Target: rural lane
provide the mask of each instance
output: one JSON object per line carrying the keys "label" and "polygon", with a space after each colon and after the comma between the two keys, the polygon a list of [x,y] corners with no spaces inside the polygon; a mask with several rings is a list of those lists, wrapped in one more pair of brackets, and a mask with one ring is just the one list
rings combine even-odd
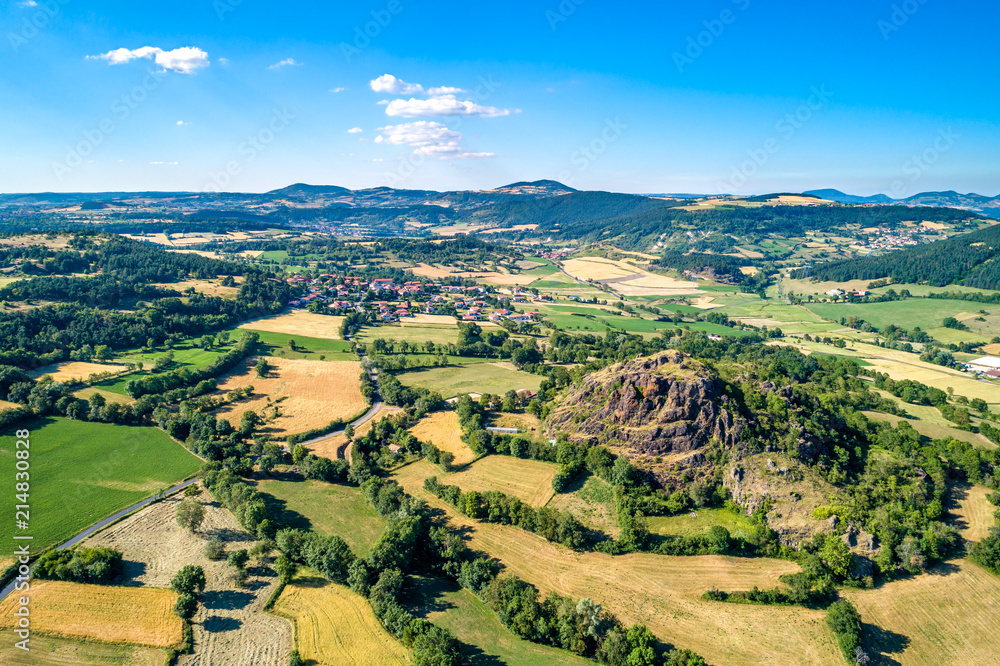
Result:
{"label": "rural lane", "polygon": [[[56,550],[63,550],[73,547],[105,527],[154,502],[156,495],[145,499],[108,517],[89,527],[57,547]],[[193,478],[175,485],[164,492],[164,496],[169,496],[197,482],[199,478]],[[0,601],[4,600],[14,589],[17,579],[14,580],[0,591]]]}

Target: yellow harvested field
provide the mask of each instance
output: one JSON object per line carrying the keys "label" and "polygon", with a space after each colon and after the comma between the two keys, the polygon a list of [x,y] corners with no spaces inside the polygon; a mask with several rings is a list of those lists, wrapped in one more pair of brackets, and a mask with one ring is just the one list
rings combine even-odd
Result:
{"label": "yellow harvested field", "polygon": [[969,541],[980,541],[990,535],[990,530],[998,526],[998,521],[993,514],[999,509],[988,501],[987,497],[992,491],[984,486],[976,485],[953,486],[952,493],[955,503],[949,512],[957,517],[956,526],[961,532],[963,538]]}
{"label": "yellow harvested field", "polygon": [[442,474],[438,468],[423,460],[407,465],[396,472],[399,482],[409,490],[422,484],[427,477],[436,476],[443,483],[457,486],[464,491],[483,491],[497,490],[518,498],[535,507],[544,506],[554,494],[551,483],[558,469],[556,464],[501,455],[489,455],[476,461],[462,470],[451,474]]}
{"label": "yellow harvested field", "polygon": [[[320,457],[326,457],[332,460],[345,458],[345,451],[348,440],[344,434],[338,434],[323,439],[309,446],[310,451]],[[404,411],[402,408],[383,405],[381,409],[369,420],[355,428],[355,437],[360,437],[370,432],[376,423]]]}
{"label": "yellow harvested field", "polygon": [[996,664],[1000,646],[1000,579],[966,560],[944,563],[921,576],[887,583],[875,590],[842,590],[840,594],[856,605],[865,623],[877,626],[881,631],[874,635],[874,647],[889,658],[877,663],[897,663],[906,666],[938,666],[944,664]]}
{"label": "yellow harvested field", "polygon": [[441,450],[450,452],[455,455],[454,465],[459,466],[469,464],[475,459],[475,455],[465,442],[461,440],[461,433],[457,412],[453,411],[441,411],[426,416],[408,431],[422,441],[429,441]]}
{"label": "yellow harvested field", "polygon": [[[452,526],[467,531],[469,547],[497,558],[507,571],[538,587],[543,597],[552,591],[575,598],[589,597],[617,616],[624,624],[644,623],[663,641],[699,652],[710,664],[842,665],[843,659],[825,622],[824,611],[793,607],[728,604],[703,601],[700,596],[713,586],[725,590],[767,589],[779,585],[779,576],[799,570],[792,562],[762,558],[735,558],[719,556],[673,557],[644,553],[614,557],[594,552],[575,552],[518,528],[473,521],[457,513],[450,506],[422,489],[422,479],[436,470],[425,462],[424,474],[410,474],[411,479],[393,475],[410,493],[446,513]],[[403,472],[421,463],[416,463],[398,471]]]}
{"label": "yellow harvested field", "polygon": [[352,361],[313,361],[266,357],[271,368],[267,378],[258,377],[255,370],[255,359],[247,360],[220,383],[219,392],[223,394],[236,388],[254,386],[253,395],[248,399],[229,404],[219,410],[219,417],[228,419],[231,423],[238,424],[244,411],[253,410],[260,416],[270,416],[276,407],[279,411],[279,416],[262,427],[261,432],[271,435],[285,436],[325,426],[335,420],[358,417],[368,405],[360,391],[360,363]]}
{"label": "yellow harvested field", "polygon": [[639,268],[633,265],[600,257],[570,258],[562,262],[563,269],[572,276],[584,280],[599,280],[623,278],[644,273]]}
{"label": "yellow harvested field", "polygon": [[909,379],[920,382],[941,390],[954,389],[955,394],[964,396],[970,399],[981,398],[994,406],[1000,403],[1000,387],[974,379],[968,375],[939,366],[934,366],[917,361],[904,362],[867,357],[862,354],[878,371],[885,373],[895,380]]}
{"label": "yellow harvested field", "polygon": [[922,227],[935,230],[945,230],[949,228],[946,224],[929,221],[924,221],[919,225]]}
{"label": "yellow harvested field", "polygon": [[244,322],[239,328],[335,340],[341,340],[340,329],[343,317],[310,313],[304,310],[294,310],[282,314],[252,321]]}
{"label": "yellow harvested field", "polygon": [[601,281],[616,280],[611,286],[615,290],[627,296],[657,295],[675,295],[699,293],[697,285],[689,281],[651,273],[629,262],[612,260],[600,257],[586,257],[566,260],[561,264],[565,271],[577,279]]}
{"label": "yellow harvested field", "polygon": [[285,588],[274,607],[275,613],[289,619],[294,626],[295,646],[306,663],[334,666],[386,666],[411,664],[410,652],[386,631],[374,614],[367,600],[346,588],[327,581],[308,569],[303,569]]}
{"label": "yellow harvested field", "polygon": [[[157,647],[166,647],[180,643],[182,636],[182,620],[172,611],[177,596],[172,590],[148,587],[122,587],[39,580],[31,583],[31,627],[39,633],[113,643],[127,643]],[[17,594],[11,595],[0,604],[0,627],[7,629],[14,626],[14,611],[17,600]]]}
{"label": "yellow harvested field", "polygon": [[450,326],[457,326],[458,322],[453,316],[445,315],[422,314],[416,314],[411,317],[401,318],[400,325],[404,327],[420,325],[421,326],[429,325]]}
{"label": "yellow harvested field", "polygon": [[0,411],[4,411],[9,409],[13,409],[22,407],[23,406],[16,403],[0,400]]}
{"label": "yellow harvested field", "polygon": [[85,362],[71,361],[49,365],[39,368],[28,373],[33,379],[48,374],[57,382],[86,381],[91,375],[106,372],[118,373],[126,370],[125,366]]}
{"label": "yellow harvested field", "polygon": [[[215,296],[235,298],[239,291],[239,287],[230,287],[222,286],[219,281],[197,280],[189,280],[173,283],[159,283],[152,285],[165,289],[178,291],[182,292],[189,288],[193,288],[196,292],[209,296]],[[243,279],[239,277],[238,281]]]}

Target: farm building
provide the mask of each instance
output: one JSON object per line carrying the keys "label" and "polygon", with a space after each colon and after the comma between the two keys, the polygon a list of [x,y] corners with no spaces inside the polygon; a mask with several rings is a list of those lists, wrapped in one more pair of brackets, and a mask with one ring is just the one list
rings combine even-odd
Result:
{"label": "farm building", "polygon": [[971,371],[978,374],[982,374],[992,370],[1000,369],[1000,358],[991,356],[986,356],[970,361],[968,367]]}

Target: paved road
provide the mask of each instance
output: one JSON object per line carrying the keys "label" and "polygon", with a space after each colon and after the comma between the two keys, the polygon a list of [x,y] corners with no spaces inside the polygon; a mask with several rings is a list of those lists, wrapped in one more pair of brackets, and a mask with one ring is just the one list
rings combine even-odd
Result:
{"label": "paved road", "polygon": [[[141,501],[102,520],[81,532],[57,547],[56,550],[63,550],[75,546],[110,524],[152,503],[155,498],[151,497]],[[171,495],[197,482],[200,479],[194,478],[178,484],[165,491],[165,495]],[[0,593],[0,601],[6,598],[13,590],[17,581],[15,580],[6,586]]]}
{"label": "paved road", "polygon": [[[367,422],[375,416],[377,412],[383,408],[383,403],[376,401],[365,415],[354,421],[351,425],[356,428]],[[342,429],[337,431],[329,433],[307,441],[301,442],[302,445],[307,446],[311,445],[323,440],[333,437],[343,435],[346,430]]]}

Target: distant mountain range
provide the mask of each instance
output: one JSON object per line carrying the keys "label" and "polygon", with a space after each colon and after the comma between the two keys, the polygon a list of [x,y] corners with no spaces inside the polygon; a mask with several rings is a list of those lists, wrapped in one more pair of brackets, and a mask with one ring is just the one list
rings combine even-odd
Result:
{"label": "distant mountain range", "polygon": [[802,194],[817,196],[824,199],[847,204],[892,204],[914,206],[949,207],[977,212],[995,218],[1000,218],[1000,196],[992,197],[972,193],[964,194],[954,191],[932,192],[925,192],[901,199],[893,199],[883,194],[879,194],[865,197],[847,194],[835,189],[821,189],[808,191]]}

